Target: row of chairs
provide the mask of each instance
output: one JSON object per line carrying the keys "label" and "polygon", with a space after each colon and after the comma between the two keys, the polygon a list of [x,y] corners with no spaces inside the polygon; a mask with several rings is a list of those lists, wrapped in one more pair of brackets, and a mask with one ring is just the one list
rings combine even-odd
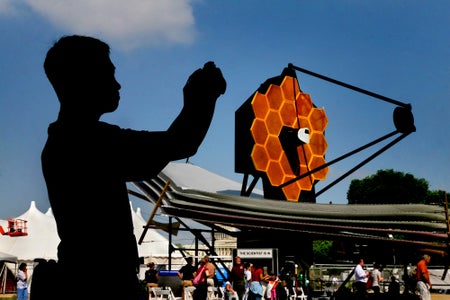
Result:
{"label": "row of chairs", "polygon": [[[169,286],[165,287],[153,287],[149,289],[149,300],[193,300],[193,293],[196,287],[192,286],[184,287],[184,299],[175,296],[171,288]],[[228,300],[224,298],[225,293],[223,287],[208,287],[207,300]],[[293,293],[289,296],[290,300],[306,300],[307,298],[302,288],[301,287],[297,289],[293,288]]]}
{"label": "row of chairs", "polygon": [[[215,287],[209,286],[208,289],[207,296],[207,300],[227,300],[225,299],[224,298],[224,288],[222,287]],[[187,286],[189,287],[184,287],[184,299],[181,300],[193,300],[192,296],[195,289],[195,287],[193,286]]]}
{"label": "row of chairs", "polygon": [[[175,296],[171,288],[168,286],[166,287],[153,287],[149,288],[149,300],[189,300],[193,300],[193,293],[196,287],[192,286],[184,287],[184,299],[180,297],[175,297]],[[207,300],[224,300],[224,289],[221,287],[208,287]]]}

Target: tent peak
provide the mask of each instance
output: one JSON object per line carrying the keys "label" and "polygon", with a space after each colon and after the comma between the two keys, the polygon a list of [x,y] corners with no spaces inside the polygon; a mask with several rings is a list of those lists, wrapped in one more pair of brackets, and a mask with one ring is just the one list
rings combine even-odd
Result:
{"label": "tent peak", "polygon": [[45,214],[45,215],[49,216],[53,216],[53,213],[51,207],[49,207]]}

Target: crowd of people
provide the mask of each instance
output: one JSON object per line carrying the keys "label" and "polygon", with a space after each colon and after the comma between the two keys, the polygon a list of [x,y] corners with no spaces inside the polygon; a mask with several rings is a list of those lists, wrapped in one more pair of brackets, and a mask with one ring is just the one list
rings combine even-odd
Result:
{"label": "crowd of people", "polygon": [[[192,257],[186,258],[186,263],[178,271],[178,275],[182,283],[182,299],[184,300],[185,288],[193,286],[192,295],[193,300],[205,300],[217,298],[211,293],[223,293],[223,300],[281,300],[288,299],[288,293],[285,288],[287,283],[275,273],[265,271],[258,262],[243,262],[239,256],[235,256],[228,278],[224,278],[224,283],[219,285],[216,274],[216,268],[207,255],[195,265]],[[382,293],[386,296],[391,296],[392,299],[397,299],[400,294],[400,284],[395,276],[390,276],[388,280],[383,277],[383,266],[375,261],[370,272],[365,266],[364,258],[360,258],[353,271],[354,277],[353,293],[359,299],[367,299],[369,290],[372,295],[371,299]],[[432,286],[427,266],[431,259],[429,255],[425,254],[416,266],[413,278],[414,286],[410,287],[411,292],[420,294],[421,300],[430,300],[430,290]],[[157,274],[154,263],[149,263],[149,268],[145,273],[145,278],[148,286],[157,286]],[[388,290],[382,289],[386,282]]]}
{"label": "crowd of people", "polygon": [[[355,282],[354,283],[354,290],[358,299],[367,299],[368,290],[371,290],[374,296],[380,295],[381,291],[380,285],[385,281],[382,275],[383,268],[379,263],[375,262],[371,271],[364,268],[364,259],[360,258],[358,263],[354,269]],[[406,290],[420,297],[421,300],[431,300],[431,296],[430,292],[432,285],[428,268],[431,258],[429,254],[424,254],[416,265],[411,274],[406,280],[405,285],[407,285]],[[397,299],[400,294],[400,284],[395,276],[390,276],[390,280],[388,284],[388,289],[386,293],[392,299]]]}
{"label": "crowd of people", "polygon": [[185,287],[192,286],[196,286],[192,296],[194,300],[204,300],[213,298],[211,293],[219,293],[223,292],[223,296],[225,300],[254,300],[271,299],[271,291],[276,285],[278,279],[276,275],[272,274],[264,274],[263,268],[256,263],[243,262],[239,256],[235,257],[229,276],[224,281],[220,289],[216,289],[219,285],[216,274],[216,267],[210,260],[208,256],[204,256],[199,262],[197,267],[194,266],[192,257],[187,258],[187,263],[178,270],[178,275],[182,282],[183,287],[182,296],[184,298]]}

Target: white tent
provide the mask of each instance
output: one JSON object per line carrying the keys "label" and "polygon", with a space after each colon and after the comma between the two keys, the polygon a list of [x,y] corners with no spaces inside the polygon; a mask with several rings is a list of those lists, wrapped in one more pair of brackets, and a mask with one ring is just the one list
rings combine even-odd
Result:
{"label": "white tent", "polygon": [[18,258],[15,256],[7,253],[1,252],[0,253],[0,262],[5,262],[16,263],[18,262]]}
{"label": "white tent", "polygon": [[[8,274],[8,269],[12,270],[12,272],[15,272],[16,267],[18,260],[16,256],[9,254],[1,252],[0,253],[0,278],[1,282],[0,284],[1,288],[0,293],[5,294],[6,292],[6,285]],[[13,270],[11,265],[15,265]]]}
{"label": "white tent", "polygon": [[[43,213],[37,209],[34,201],[32,201],[28,210],[23,214],[15,218],[27,220],[28,236],[9,237],[0,238],[0,251],[15,255],[21,261],[32,261],[36,258],[51,259],[56,259],[57,255],[57,246],[59,242],[59,238],[57,234],[56,225],[53,215],[48,215]],[[6,220],[0,224],[6,226]]]}
{"label": "white tent", "polygon": [[[28,235],[15,237],[5,236],[0,239],[0,252],[8,253],[16,257],[20,261],[32,262],[37,258],[57,260],[57,247],[60,241],[57,232],[56,223],[50,208],[45,214],[37,209],[34,201],[32,201],[28,210],[23,214],[15,218],[22,219],[27,221]],[[169,244],[168,240],[162,235],[155,230],[149,229],[146,234],[142,244],[138,246],[139,255],[145,259],[149,260],[153,258],[163,260],[167,263]],[[136,238],[139,239],[147,222],[143,218],[140,212],[140,207],[135,212],[132,208],[132,215]],[[0,225],[6,228],[7,224],[7,220],[0,220]]]}
{"label": "white tent", "polygon": [[[145,234],[144,238],[142,242],[138,247],[139,256],[144,258],[147,262],[152,261],[158,264],[168,264],[168,257],[169,243],[168,239],[161,234],[155,230],[149,229]],[[135,235],[137,240],[139,240],[142,234],[147,223],[142,216],[139,206],[135,212],[132,208],[133,213],[132,216]],[[172,257],[172,264],[176,265],[185,263],[181,255],[173,252]]]}

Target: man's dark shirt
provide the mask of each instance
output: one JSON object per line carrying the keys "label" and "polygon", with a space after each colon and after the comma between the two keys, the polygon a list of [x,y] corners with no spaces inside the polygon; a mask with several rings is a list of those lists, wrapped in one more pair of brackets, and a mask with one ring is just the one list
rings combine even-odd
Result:
{"label": "man's dark shirt", "polygon": [[231,274],[230,281],[237,281],[244,280],[244,270],[245,268],[243,263],[239,264],[234,264],[231,271],[230,276]]}
{"label": "man's dark shirt", "polygon": [[198,271],[197,270],[197,268],[190,264],[187,264],[180,268],[179,273],[182,274],[182,279],[185,280],[192,280],[194,277],[194,272]]}
{"label": "man's dark shirt", "polygon": [[158,283],[158,281],[156,275],[159,272],[155,269],[149,269],[145,271],[145,279],[146,283]]}

